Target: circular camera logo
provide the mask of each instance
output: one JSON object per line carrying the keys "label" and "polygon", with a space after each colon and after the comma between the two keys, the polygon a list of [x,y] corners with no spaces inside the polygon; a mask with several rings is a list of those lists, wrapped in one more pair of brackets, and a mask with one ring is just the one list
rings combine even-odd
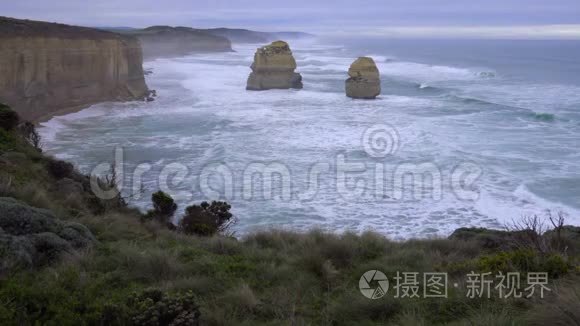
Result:
{"label": "circular camera logo", "polygon": [[374,300],[379,299],[386,295],[389,288],[389,284],[387,276],[383,272],[376,270],[371,270],[363,274],[359,281],[359,288],[362,294],[366,297]]}

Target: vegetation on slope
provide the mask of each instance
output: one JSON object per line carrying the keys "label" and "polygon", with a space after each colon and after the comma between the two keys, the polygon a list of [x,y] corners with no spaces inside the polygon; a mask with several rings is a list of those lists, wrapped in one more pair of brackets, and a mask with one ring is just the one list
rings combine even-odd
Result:
{"label": "vegetation on slope", "polygon": [[[230,221],[229,205],[222,203],[197,205],[188,210],[189,221],[177,226],[168,225],[168,217],[176,212],[173,199],[160,192],[153,196],[153,209],[146,214],[126,207],[122,200],[102,201],[92,195],[86,183],[88,179],[67,164],[44,155],[27,140],[13,123],[11,128],[0,128],[0,197],[12,197],[29,206],[48,209],[63,222],[74,222],[87,227],[97,240],[94,245],[64,254],[48,264],[3,271],[0,275],[0,324],[5,325],[315,325],[571,325],[580,322],[580,276],[578,266],[580,235],[578,228],[556,225],[555,231],[541,232],[532,222],[512,233],[479,229],[461,229],[448,239],[415,240],[396,242],[370,232],[359,234],[331,234],[315,230],[304,234],[276,230],[260,232],[238,239],[223,235],[220,221]],[[393,287],[382,299],[374,300],[364,297],[359,290],[359,279],[368,270],[381,270],[393,281],[398,272],[448,272],[450,285],[448,298],[393,298]],[[466,273],[477,272],[547,271],[550,275],[550,290],[543,300],[538,297],[500,299],[496,292],[489,298],[467,298]],[[66,184],[76,186],[70,192]]]}

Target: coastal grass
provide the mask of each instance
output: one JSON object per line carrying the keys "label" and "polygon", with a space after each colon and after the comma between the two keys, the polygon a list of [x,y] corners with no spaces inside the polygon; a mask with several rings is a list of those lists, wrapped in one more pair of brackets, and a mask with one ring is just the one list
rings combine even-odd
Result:
{"label": "coastal grass", "polygon": [[[444,271],[453,264],[469,264],[477,270],[477,262],[483,257],[494,256],[493,252],[478,250],[475,244],[468,241],[439,239],[396,242],[370,232],[359,234],[331,234],[316,230],[306,233],[275,230],[258,232],[238,239],[217,236],[211,237],[188,236],[171,231],[153,221],[143,223],[135,216],[115,213],[102,216],[88,216],[77,219],[92,230],[100,242],[95,248],[67,257],[57,264],[40,270],[18,272],[0,281],[0,322],[7,325],[16,323],[101,324],[110,307],[126,307],[129,296],[150,289],[158,289],[167,293],[193,293],[201,311],[201,322],[208,325],[387,325],[529,325],[531,321],[575,319],[579,306],[577,298],[580,288],[576,272],[550,283],[554,290],[545,301],[555,303],[546,307],[544,301],[533,299],[466,298],[465,277],[451,275],[449,283],[460,283],[459,288],[451,288],[448,299],[393,298],[392,294],[378,300],[371,300],[362,296],[358,288],[359,277],[368,270],[377,269],[385,272],[391,280],[399,272],[421,272]],[[122,308],[113,319],[121,324],[129,323]],[[558,317],[553,315],[560,310],[567,312]]]}
{"label": "coastal grass", "polygon": [[[430,239],[393,241],[373,232],[334,234],[315,229],[305,233],[273,229],[262,231],[236,238],[218,235],[203,237],[173,231],[156,219],[145,219],[139,211],[124,207],[115,207],[95,214],[83,199],[67,197],[54,189],[57,179],[48,167],[51,160],[10,132],[0,131],[0,195],[16,198],[32,206],[50,209],[60,218],[81,223],[87,226],[99,241],[94,247],[65,256],[53,265],[25,270],[17,270],[0,276],[0,325],[135,325],[135,310],[130,301],[137,295],[154,290],[169,296],[191,295],[200,312],[201,325],[567,325],[579,324],[580,319],[580,270],[578,266],[578,245],[574,242],[567,243],[566,251],[545,253],[527,248],[501,249],[488,247],[477,239]],[[544,300],[537,298],[521,298],[499,299],[496,292],[489,298],[467,298],[466,274],[471,272],[530,271],[549,271],[551,290]],[[359,292],[359,279],[368,270],[381,270],[391,281],[401,272],[445,272],[449,274],[449,293],[447,298],[395,298],[393,285],[384,298],[369,300]]]}

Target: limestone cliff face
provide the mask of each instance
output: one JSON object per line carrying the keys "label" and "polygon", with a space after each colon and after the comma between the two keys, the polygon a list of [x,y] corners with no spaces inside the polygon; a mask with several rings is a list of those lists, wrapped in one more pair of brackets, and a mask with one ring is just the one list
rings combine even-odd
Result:
{"label": "limestone cliff face", "polygon": [[369,57],[360,57],[351,65],[348,72],[349,76],[345,84],[346,95],[349,97],[359,99],[374,99],[381,93],[380,76],[379,71],[373,59]]}
{"label": "limestone cliff face", "polygon": [[142,51],[137,39],[94,29],[57,24],[0,17],[0,100],[14,108],[24,119],[35,121],[46,119],[56,114],[74,110],[93,104],[106,101],[120,101],[142,99],[147,95],[148,89],[145,83],[142,65]]}
{"label": "limestone cliff face", "polygon": [[300,89],[303,87],[301,74],[294,72],[297,66],[289,46],[286,42],[280,41],[276,41],[269,45],[258,49],[255,54],[253,63],[251,67],[252,72],[249,76],[247,83],[247,90],[289,89],[291,88]]}
{"label": "limestone cliff face", "polygon": [[186,27],[154,26],[140,30],[133,30],[126,33],[138,37],[142,45],[144,55],[146,59],[153,59],[163,57],[174,57],[183,56],[191,53],[208,52],[232,52],[231,42],[227,38],[211,34],[205,31]]}

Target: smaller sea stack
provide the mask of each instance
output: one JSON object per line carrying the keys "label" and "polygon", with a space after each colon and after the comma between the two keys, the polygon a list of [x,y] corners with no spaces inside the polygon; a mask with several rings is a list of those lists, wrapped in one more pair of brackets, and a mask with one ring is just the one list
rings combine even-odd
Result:
{"label": "smaller sea stack", "polygon": [[356,99],[374,99],[381,93],[380,76],[379,71],[373,59],[369,57],[360,57],[354,62],[353,62],[348,71],[349,77],[346,81],[345,90],[348,97]]}
{"label": "smaller sea stack", "polygon": [[299,73],[295,73],[296,63],[289,46],[285,41],[276,41],[268,45],[257,49],[254,57],[254,61],[251,66],[252,72],[249,76],[246,89],[249,90],[289,89],[301,89],[303,86],[302,81],[302,77]]}

